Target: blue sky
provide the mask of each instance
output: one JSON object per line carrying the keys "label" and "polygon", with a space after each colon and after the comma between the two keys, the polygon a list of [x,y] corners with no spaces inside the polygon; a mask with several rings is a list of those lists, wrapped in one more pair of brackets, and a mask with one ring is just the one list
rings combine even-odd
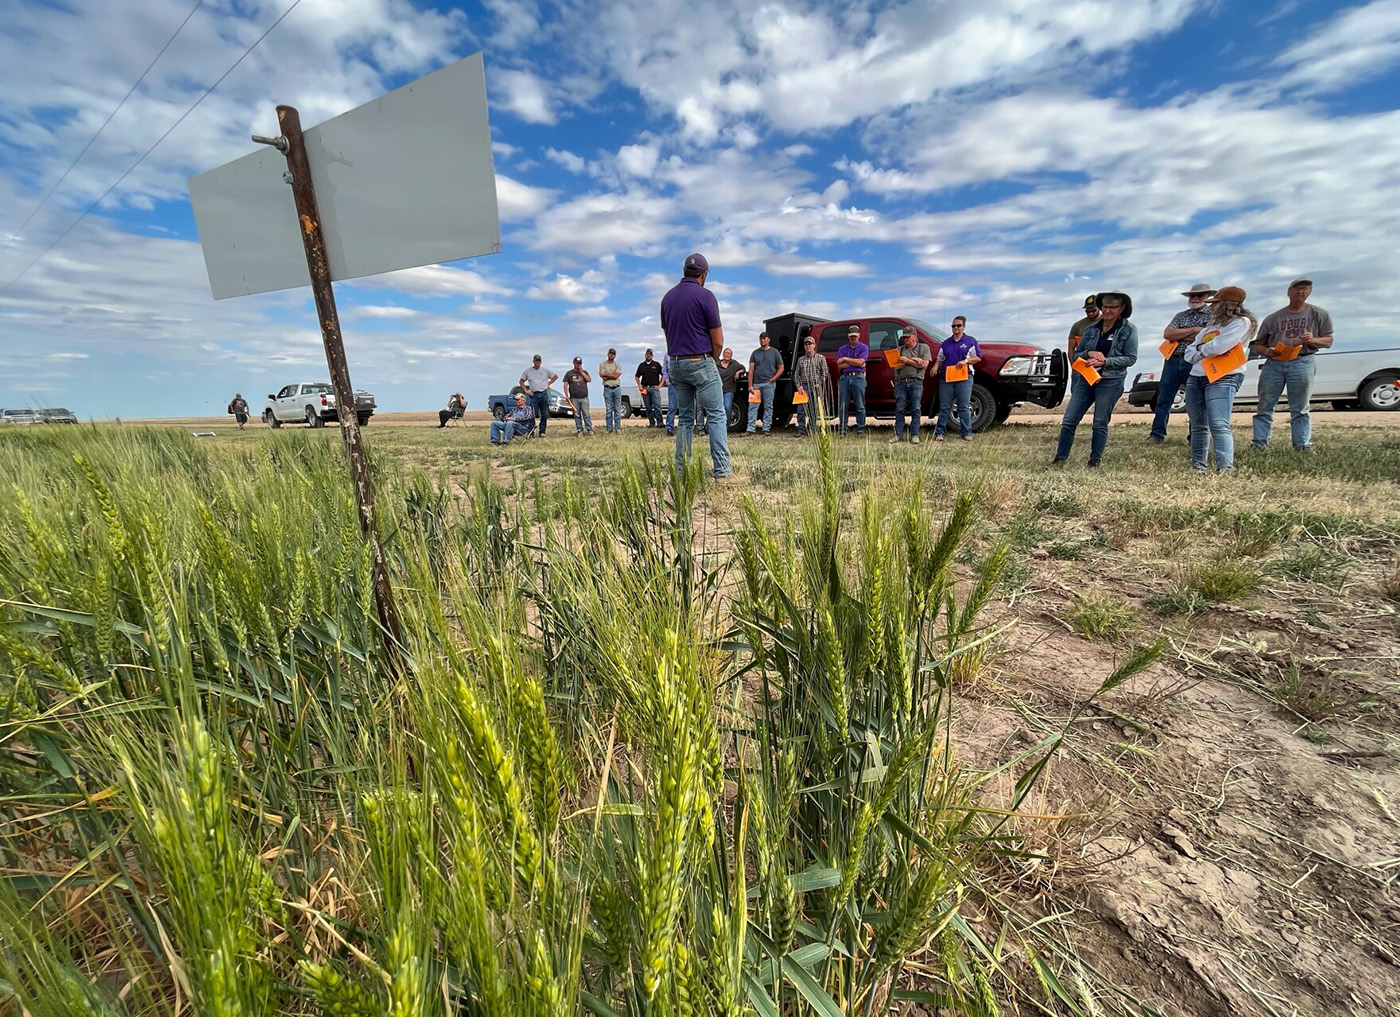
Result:
{"label": "blue sky", "polygon": [[15,282],[15,277],[143,152],[292,0],[206,0],[115,119],[23,231],[18,229],[190,10],[196,0],[0,1],[0,406],[65,405],[94,418],[220,413],[235,390],[255,404],[285,382],[326,376],[313,307],[305,290],[213,302],[188,202],[186,179],[252,150],[249,133],[275,133],[274,104],[295,103],[309,126],[478,49],[485,56],[504,253],[337,285],[353,378],[388,410],[434,409],[460,389],[473,407],[510,384],[536,350],[560,370],[575,353],[593,365],[610,344],[630,363],[659,341],[655,307],[690,250],[706,253],[730,344],[745,357],[764,319],[794,309],[829,317],[893,311],[941,322],[961,312],[978,338],[1059,343],[1088,291],[1113,288],[1133,294],[1138,324],[1153,336],[1182,304],[1177,292],[1195,282],[1243,285],[1257,314],[1279,307],[1290,278],[1311,275],[1315,302],[1333,312],[1340,347],[1397,343],[1394,283],[1400,274],[1400,0],[1349,3],[1201,0],[946,0],[936,3],[513,2],[458,6],[395,0],[305,0],[86,220]]}

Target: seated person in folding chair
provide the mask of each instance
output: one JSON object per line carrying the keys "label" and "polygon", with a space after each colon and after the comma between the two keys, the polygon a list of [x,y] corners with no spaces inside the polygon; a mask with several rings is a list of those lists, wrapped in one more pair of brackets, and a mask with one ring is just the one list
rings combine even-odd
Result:
{"label": "seated person in folding chair", "polygon": [[455,393],[449,397],[446,409],[439,411],[439,428],[443,428],[451,421],[460,421],[463,417],[466,406],[465,398],[459,393]]}
{"label": "seated person in folding chair", "polygon": [[514,436],[532,436],[534,431],[534,411],[528,403],[524,392],[518,392],[515,396],[515,406],[504,419],[491,421],[489,437],[492,444],[509,444]]}

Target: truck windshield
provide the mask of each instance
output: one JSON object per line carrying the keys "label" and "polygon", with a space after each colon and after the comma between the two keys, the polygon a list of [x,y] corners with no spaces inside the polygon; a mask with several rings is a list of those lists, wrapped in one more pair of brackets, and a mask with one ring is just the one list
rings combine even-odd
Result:
{"label": "truck windshield", "polygon": [[933,326],[927,322],[919,319],[910,319],[919,330],[927,335],[936,342],[941,342],[949,338],[950,333],[939,328]]}

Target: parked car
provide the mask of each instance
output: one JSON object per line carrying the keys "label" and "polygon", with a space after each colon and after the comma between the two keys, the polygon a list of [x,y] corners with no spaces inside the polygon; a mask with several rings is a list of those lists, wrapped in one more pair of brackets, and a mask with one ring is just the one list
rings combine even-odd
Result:
{"label": "parked car", "polygon": [[[498,421],[505,418],[509,409],[514,406],[514,398],[517,393],[525,391],[521,385],[515,385],[507,395],[492,395],[487,397],[487,406]],[[549,416],[573,418],[574,412],[571,402],[558,390],[552,387],[547,390],[549,401]]]}
{"label": "parked car", "polygon": [[76,424],[80,422],[71,410],[61,408],[44,408],[37,411],[42,423]]}
{"label": "parked car", "polygon": [[[329,382],[297,383],[286,385],[275,394],[269,394],[262,418],[269,427],[276,428],[288,422],[304,422],[313,427],[323,427],[327,421],[339,421],[339,412],[333,387]],[[355,394],[355,413],[360,426],[366,426],[377,407],[373,394],[358,389]]]}
{"label": "parked car", "polygon": [[39,423],[41,419],[36,411],[25,409],[2,409],[0,413],[0,423],[6,424],[27,425]]}
{"label": "parked car", "polygon": [[[1312,402],[1331,402],[1335,409],[1380,411],[1400,409],[1400,391],[1394,384],[1400,377],[1400,346],[1359,349],[1334,348],[1316,353],[1316,372]],[[1137,373],[1128,395],[1129,405],[1156,408],[1160,369]],[[1264,361],[1254,357],[1246,366],[1244,379],[1236,396],[1236,404],[1255,404],[1258,400],[1259,370]],[[1184,385],[1173,402],[1173,412],[1185,411]]]}
{"label": "parked car", "polygon": [[[894,315],[830,321],[794,312],[764,321],[772,346],[780,351],[787,369],[776,388],[774,426],[785,426],[791,416],[793,387],[790,378],[798,340],[809,330],[817,339],[817,351],[826,357],[831,373],[834,394],[839,373],[835,367],[836,351],[846,343],[849,325],[859,325],[862,340],[868,344],[866,411],[869,417],[892,417],[894,413],[893,372],[882,351],[898,347],[900,329],[911,324],[936,355],[938,345],[949,334],[922,320]],[[977,366],[971,401],[973,431],[984,431],[1007,420],[1016,405],[1028,401],[1051,409],[1062,401],[1068,381],[1068,364],[1063,350],[1048,351],[1032,344],[978,339],[984,355]],[[938,387],[932,364],[923,389],[923,414],[934,417],[938,408]],[[731,428],[738,427],[747,414],[747,384],[740,384],[731,415]]]}

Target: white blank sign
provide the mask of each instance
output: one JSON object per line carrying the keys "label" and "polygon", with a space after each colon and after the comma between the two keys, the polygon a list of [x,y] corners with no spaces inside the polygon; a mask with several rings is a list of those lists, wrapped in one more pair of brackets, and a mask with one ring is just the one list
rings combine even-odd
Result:
{"label": "white blank sign", "polygon": [[[500,233],[482,55],[478,53],[416,80],[392,92],[304,132],[332,280],[347,279],[500,252]],[[189,180],[190,195],[214,299],[309,285],[310,280],[290,186],[283,180],[287,161],[275,148],[266,148]]]}

